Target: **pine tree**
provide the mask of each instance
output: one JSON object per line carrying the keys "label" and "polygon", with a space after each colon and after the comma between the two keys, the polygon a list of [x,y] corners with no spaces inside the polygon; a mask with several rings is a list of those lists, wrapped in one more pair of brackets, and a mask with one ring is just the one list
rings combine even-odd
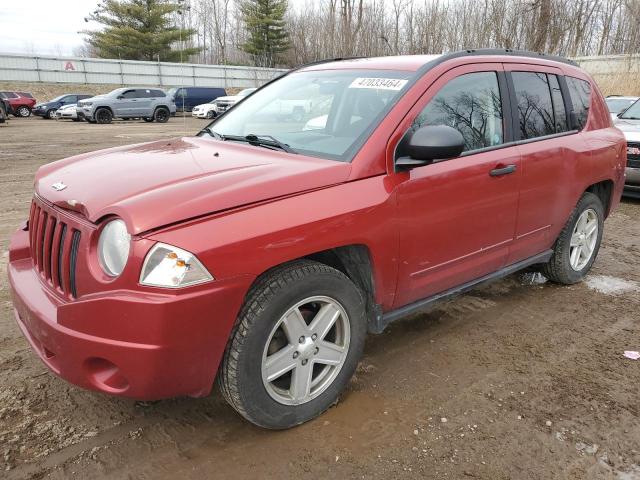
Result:
{"label": "pine tree", "polygon": [[287,9],[287,0],[245,0],[240,3],[240,8],[247,31],[249,35],[247,42],[241,46],[242,50],[249,54],[253,57],[256,66],[273,67],[278,62],[279,56],[289,48],[289,38],[286,30],[284,17]]}
{"label": "pine tree", "polygon": [[87,42],[101,58],[116,58],[136,60],[180,61],[198,52],[199,48],[181,48],[184,42],[194,34],[193,30],[180,28],[173,23],[171,15],[182,13],[180,4],[174,1],[162,0],[104,0],[88,18],[106,26],[103,30],[83,32],[88,35]]}

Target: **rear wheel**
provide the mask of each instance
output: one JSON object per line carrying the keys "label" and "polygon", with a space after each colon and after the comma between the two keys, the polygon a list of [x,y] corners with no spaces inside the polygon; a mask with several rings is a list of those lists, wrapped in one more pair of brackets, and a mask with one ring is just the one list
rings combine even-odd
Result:
{"label": "rear wheel", "polygon": [[232,407],[254,424],[271,429],[289,428],[314,418],[335,403],[339,395],[348,383],[362,354],[366,332],[363,297],[355,285],[340,271],[316,262],[304,260],[293,262],[273,270],[256,283],[249,292],[226,350],[218,379],[223,394]]}
{"label": "rear wheel", "polygon": [[169,112],[166,108],[162,107],[158,108],[157,108],[154,114],[154,120],[158,123],[165,123],[169,120],[169,116],[170,116]]}
{"label": "rear wheel", "polygon": [[209,110],[206,115],[206,118],[209,119],[213,119],[215,116],[215,112],[213,110]]}
{"label": "rear wheel", "polygon": [[544,267],[543,273],[552,281],[563,284],[573,284],[583,279],[589,271],[595,260],[601,243],[604,223],[604,208],[599,197],[589,192],[584,193],[559,236],[554,247],[554,253],[550,260]]}
{"label": "rear wheel", "polygon": [[28,117],[31,115],[31,111],[28,107],[24,106],[21,106],[17,108],[16,112],[18,117]]}
{"label": "rear wheel", "polygon": [[112,121],[113,117],[112,113],[109,109],[105,108],[100,108],[96,111],[95,115],[95,119],[98,124],[110,124]]}

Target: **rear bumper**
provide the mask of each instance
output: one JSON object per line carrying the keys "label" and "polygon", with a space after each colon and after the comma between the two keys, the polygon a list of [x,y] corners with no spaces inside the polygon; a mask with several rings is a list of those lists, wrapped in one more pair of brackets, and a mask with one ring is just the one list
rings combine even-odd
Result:
{"label": "rear bumper", "polygon": [[117,291],[88,295],[73,301],[65,301],[50,291],[43,277],[34,268],[28,253],[28,232],[18,231],[12,238],[8,271],[16,320],[24,335],[43,362],[57,375],[78,386],[111,394],[139,399],[151,400],[185,395],[197,397],[207,395],[210,391],[231,330],[251,278],[243,277],[213,282],[207,286],[188,293],[135,291]]}

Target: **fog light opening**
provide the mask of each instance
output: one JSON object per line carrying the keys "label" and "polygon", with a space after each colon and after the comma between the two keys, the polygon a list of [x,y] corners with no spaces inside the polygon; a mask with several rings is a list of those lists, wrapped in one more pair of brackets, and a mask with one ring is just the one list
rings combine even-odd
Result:
{"label": "fog light opening", "polygon": [[99,389],[108,392],[116,393],[125,391],[129,386],[129,382],[116,365],[106,359],[94,357],[86,360],[85,365],[90,381]]}

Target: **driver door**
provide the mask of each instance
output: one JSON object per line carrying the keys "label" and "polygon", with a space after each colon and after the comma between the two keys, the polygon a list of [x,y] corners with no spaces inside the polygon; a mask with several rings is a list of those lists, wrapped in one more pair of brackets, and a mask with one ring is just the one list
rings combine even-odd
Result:
{"label": "driver door", "polygon": [[516,146],[510,143],[512,136],[510,122],[505,121],[509,116],[507,87],[501,64],[475,64],[451,70],[438,79],[426,92],[410,113],[413,129],[428,125],[448,125],[459,130],[465,139],[465,150],[460,157],[437,162],[410,170],[397,192],[400,232],[399,254],[400,266],[395,308],[437,294],[480,277],[504,267],[514,237],[521,175],[520,155]]}

